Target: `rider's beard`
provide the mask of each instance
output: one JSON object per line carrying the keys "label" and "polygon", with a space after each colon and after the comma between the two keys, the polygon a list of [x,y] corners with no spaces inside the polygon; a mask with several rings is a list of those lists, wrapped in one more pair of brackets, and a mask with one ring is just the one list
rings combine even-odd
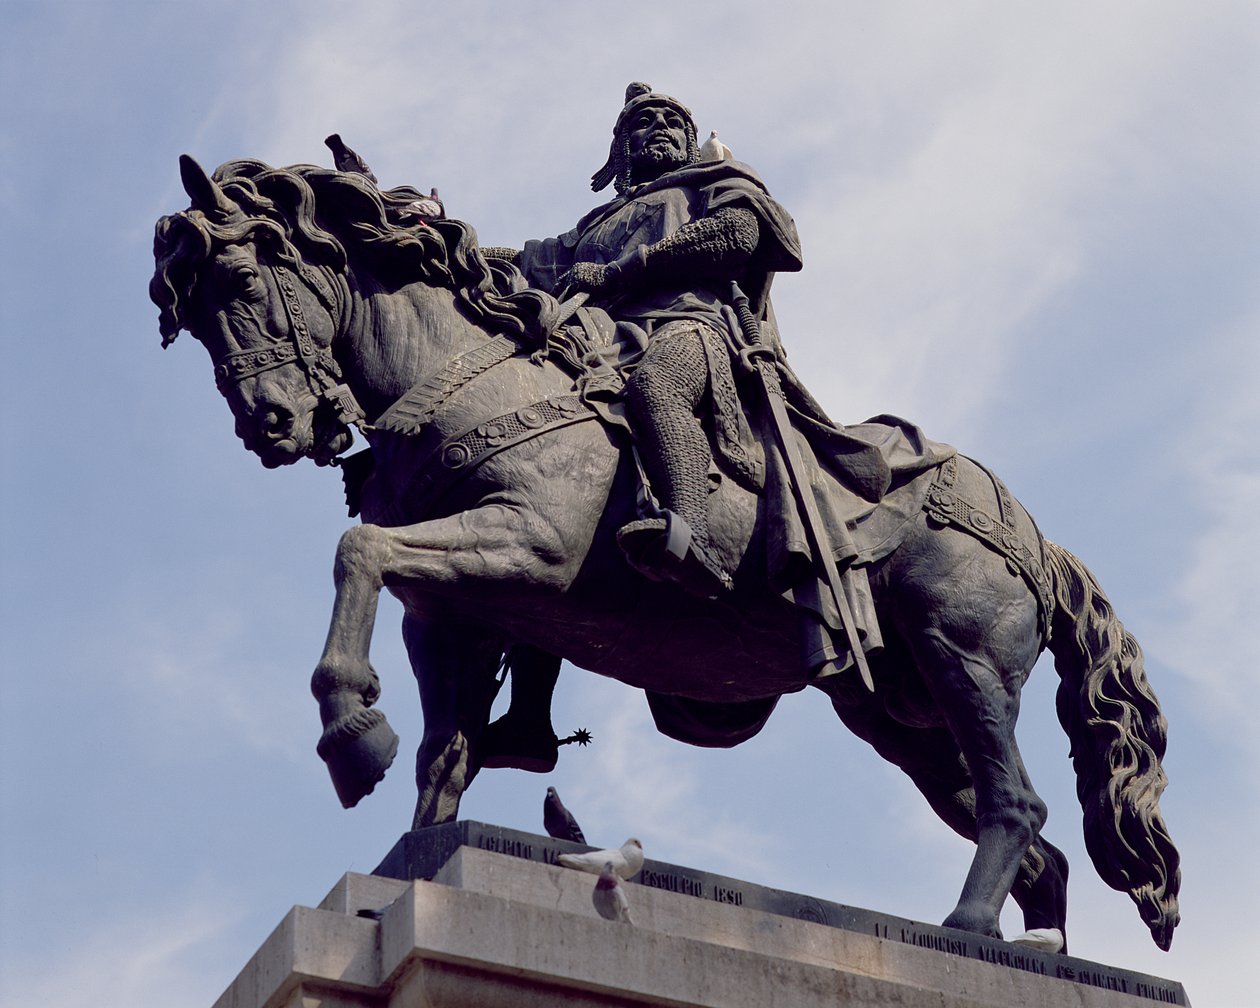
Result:
{"label": "rider's beard", "polygon": [[668,138],[653,138],[632,158],[632,175],[639,181],[653,179],[686,163],[686,152]]}

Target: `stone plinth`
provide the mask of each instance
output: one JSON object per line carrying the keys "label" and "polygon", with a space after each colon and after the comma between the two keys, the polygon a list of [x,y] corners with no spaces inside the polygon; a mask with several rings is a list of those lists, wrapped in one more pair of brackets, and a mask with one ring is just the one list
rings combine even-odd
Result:
{"label": "stone plinth", "polygon": [[[985,953],[972,936],[854,910],[884,924],[856,929],[748,905],[776,891],[651,862],[645,868],[658,885],[626,884],[635,924],[606,922],[595,913],[590,899],[596,877],[551,865],[540,851],[583,848],[526,834],[530,858],[467,844],[469,837],[503,837],[504,830],[460,823],[463,843],[441,844],[440,866],[432,859],[423,866],[431,881],[347,874],[317,908],[292,909],[214,1008],[541,1008],[650,1005],[716,1008],[815,1008],[841,1005],[964,1008],[1034,1005],[1050,1008],[1151,1008],[1159,1004],[1187,1004],[1181,985],[1063,957],[1044,956],[1000,942],[1007,960]],[[666,879],[700,875],[706,881],[684,893]],[[826,919],[836,905],[796,897]],[[936,932],[954,936],[955,946],[921,937]],[[1055,975],[1066,962],[1069,976]]]}

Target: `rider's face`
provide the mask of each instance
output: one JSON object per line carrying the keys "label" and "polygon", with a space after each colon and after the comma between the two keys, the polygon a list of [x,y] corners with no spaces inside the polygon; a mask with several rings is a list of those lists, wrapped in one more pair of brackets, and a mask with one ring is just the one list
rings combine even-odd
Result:
{"label": "rider's face", "polygon": [[681,114],[667,106],[647,106],[637,111],[629,124],[628,141],[632,172],[637,182],[649,180],[686,162],[688,147],[686,123]]}

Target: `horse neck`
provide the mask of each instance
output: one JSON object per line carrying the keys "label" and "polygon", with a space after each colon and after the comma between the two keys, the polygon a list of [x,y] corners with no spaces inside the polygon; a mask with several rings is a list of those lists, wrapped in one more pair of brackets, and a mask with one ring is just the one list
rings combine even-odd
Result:
{"label": "horse neck", "polygon": [[361,290],[351,285],[349,317],[342,338],[346,345],[339,356],[347,382],[372,420],[422,379],[434,373],[452,357],[488,339],[488,334],[461,314],[451,290],[415,282],[390,293],[382,290]]}

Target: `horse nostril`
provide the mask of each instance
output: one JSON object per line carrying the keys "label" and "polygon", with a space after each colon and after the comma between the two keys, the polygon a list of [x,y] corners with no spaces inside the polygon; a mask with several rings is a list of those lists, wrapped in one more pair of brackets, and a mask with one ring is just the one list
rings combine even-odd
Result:
{"label": "horse nostril", "polygon": [[273,441],[283,439],[288,435],[292,421],[292,414],[285,410],[277,408],[269,411],[261,418],[260,425],[262,431],[265,436]]}

